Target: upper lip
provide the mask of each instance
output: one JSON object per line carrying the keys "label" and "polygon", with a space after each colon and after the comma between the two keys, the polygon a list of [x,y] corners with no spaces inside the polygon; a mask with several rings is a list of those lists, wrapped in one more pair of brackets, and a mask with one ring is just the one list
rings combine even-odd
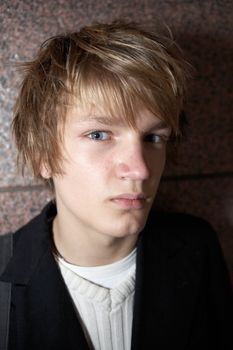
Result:
{"label": "upper lip", "polygon": [[149,197],[146,194],[142,193],[123,193],[125,194],[121,194],[113,197],[112,199],[127,199],[132,200],[145,199]]}

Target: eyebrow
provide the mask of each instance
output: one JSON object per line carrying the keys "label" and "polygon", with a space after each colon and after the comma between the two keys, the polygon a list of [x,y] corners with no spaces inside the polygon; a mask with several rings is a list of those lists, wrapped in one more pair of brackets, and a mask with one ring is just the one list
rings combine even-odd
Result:
{"label": "eyebrow", "polygon": [[161,120],[153,126],[152,127],[151,129],[160,130],[167,129],[171,129],[167,123],[165,121]]}
{"label": "eyebrow", "polygon": [[[78,121],[82,123],[83,122],[96,122],[103,125],[114,126],[120,126],[118,125],[122,123],[122,120],[119,118],[113,118],[108,116],[104,116],[88,115],[89,116],[84,116],[80,118],[78,118]],[[149,127],[149,129],[154,130],[169,130],[171,129],[168,124],[164,121],[162,120],[158,120],[160,121],[156,122]]]}
{"label": "eyebrow", "polygon": [[119,120],[117,118],[113,118],[105,116],[87,115],[89,116],[85,116],[78,119],[79,122],[98,122],[99,124],[108,125],[117,125],[119,124]]}

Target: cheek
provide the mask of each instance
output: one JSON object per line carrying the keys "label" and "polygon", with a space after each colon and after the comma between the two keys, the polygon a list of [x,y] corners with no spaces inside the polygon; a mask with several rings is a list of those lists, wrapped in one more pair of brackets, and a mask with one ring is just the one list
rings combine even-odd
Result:
{"label": "cheek", "polygon": [[161,176],[161,175],[163,172],[166,160],[166,154],[165,150],[163,150],[157,154],[156,155],[155,157],[154,155],[150,158],[149,162],[151,171],[152,171],[153,175]]}
{"label": "cheek", "polygon": [[81,168],[83,170],[82,172],[84,176],[97,176],[95,177],[102,176],[100,177],[105,176],[110,172],[111,172],[114,167],[114,162],[115,156],[111,153],[113,152],[108,152],[105,150],[98,150],[90,152],[89,152],[82,154],[79,156],[77,156],[75,163],[77,168]]}
{"label": "cheek", "polygon": [[165,150],[160,160],[160,164],[161,172],[162,173],[164,169],[166,161],[166,153]]}
{"label": "cheek", "polygon": [[111,159],[106,159],[106,157],[96,157],[88,155],[83,155],[76,158],[72,165],[67,170],[67,182],[70,180],[71,186],[75,184],[79,184],[79,191],[83,192],[84,191],[90,188],[93,190],[98,190],[102,183],[106,183],[106,182],[110,176],[111,170],[113,167]]}

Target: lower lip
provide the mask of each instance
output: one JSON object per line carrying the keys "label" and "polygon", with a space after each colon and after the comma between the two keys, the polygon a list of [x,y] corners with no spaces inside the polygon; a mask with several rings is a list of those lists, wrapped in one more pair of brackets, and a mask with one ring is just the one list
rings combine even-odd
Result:
{"label": "lower lip", "polygon": [[144,199],[132,199],[123,198],[119,198],[111,200],[121,208],[126,209],[142,209],[144,207],[145,201]]}

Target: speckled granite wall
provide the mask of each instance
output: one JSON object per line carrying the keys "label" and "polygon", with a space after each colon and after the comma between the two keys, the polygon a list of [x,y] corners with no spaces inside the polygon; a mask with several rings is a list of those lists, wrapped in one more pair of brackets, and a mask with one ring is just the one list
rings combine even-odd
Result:
{"label": "speckled granite wall", "polygon": [[195,0],[164,1],[160,0],[121,0],[115,1],[97,0],[81,1],[69,0],[10,0],[1,0],[0,5],[0,115],[0,233],[14,230],[36,214],[50,197],[48,192],[41,186],[34,183],[29,173],[24,179],[17,174],[15,167],[15,151],[11,141],[9,132],[13,103],[19,82],[14,66],[15,62],[31,58],[36,48],[45,38],[68,29],[75,29],[94,20],[104,21],[119,17],[141,21],[163,21],[171,27],[178,41],[183,48],[187,57],[196,68],[194,80],[190,89],[186,109],[189,124],[186,138],[179,151],[176,164],[168,164],[156,202],[157,206],[164,209],[188,212],[207,218],[217,230],[233,278],[233,147],[232,95],[233,47],[232,39],[233,35],[233,1]]}

